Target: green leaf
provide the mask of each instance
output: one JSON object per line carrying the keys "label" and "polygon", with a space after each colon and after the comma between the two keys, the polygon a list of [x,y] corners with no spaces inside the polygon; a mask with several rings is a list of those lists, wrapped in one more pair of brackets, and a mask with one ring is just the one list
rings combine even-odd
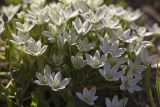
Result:
{"label": "green leaf", "polygon": [[31,107],[37,107],[38,105],[37,97],[36,96],[34,92],[33,92],[31,96],[32,96]]}
{"label": "green leaf", "polygon": [[35,95],[37,99],[37,105],[38,103],[37,107],[50,107],[49,102],[45,100],[47,99],[44,98],[44,91],[43,87],[39,87],[37,90],[36,88]]}
{"label": "green leaf", "polygon": [[158,97],[160,100],[160,78],[158,76],[157,81],[157,87]]}
{"label": "green leaf", "polygon": [[144,89],[148,97],[150,104],[151,107],[156,107],[154,101],[153,93],[151,92],[153,92],[152,89],[151,78],[151,74],[150,70],[151,70],[149,66],[148,66],[145,73],[144,78]]}
{"label": "green leaf", "polygon": [[72,94],[70,90],[69,90],[67,94],[67,107],[75,107],[74,104],[74,99]]}
{"label": "green leaf", "polygon": [[65,64],[63,65],[64,73],[70,77],[71,77],[72,73],[71,75],[71,71],[68,65]]}
{"label": "green leaf", "polygon": [[7,107],[13,107],[11,99],[8,97],[7,98]]}
{"label": "green leaf", "polygon": [[21,0],[6,0],[7,4],[15,4],[16,5],[21,3]]}

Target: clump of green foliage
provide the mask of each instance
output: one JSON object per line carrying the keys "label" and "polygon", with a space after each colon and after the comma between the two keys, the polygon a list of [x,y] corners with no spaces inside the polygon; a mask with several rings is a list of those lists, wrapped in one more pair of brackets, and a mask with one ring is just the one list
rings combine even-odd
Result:
{"label": "clump of green foliage", "polygon": [[[25,0],[19,5],[12,5],[0,8],[2,12],[1,16],[0,33],[2,38],[5,42],[5,58],[8,64],[8,78],[0,82],[0,101],[7,102],[8,107],[20,107],[24,106],[41,107],[66,107],[73,107],[77,106],[82,107],[86,107],[89,105],[96,107],[100,107],[104,106],[111,107],[125,107],[130,99],[130,95],[144,90],[148,96],[151,106],[156,107],[153,99],[150,72],[150,69],[158,67],[157,65],[158,61],[158,55],[154,55],[149,53],[148,49],[155,46],[150,41],[146,41],[145,38],[160,34],[159,27],[155,25],[151,28],[147,28],[144,26],[140,26],[136,24],[136,20],[142,15],[139,10],[134,11],[126,10],[121,7],[111,5],[109,6],[103,4],[103,0],[61,0],[55,4],[55,2],[47,4],[44,0]],[[105,95],[101,95],[95,92],[105,92]],[[157,75],[157,86],[159,86],[159,80]],[[99,98],[104,99],[104,101],[99,101]],[[122,98],[118,101],[118,96]],[[159,88],[157,88],[157,92],[159,92]],[[108,94],[112,92],[112,96]]]}

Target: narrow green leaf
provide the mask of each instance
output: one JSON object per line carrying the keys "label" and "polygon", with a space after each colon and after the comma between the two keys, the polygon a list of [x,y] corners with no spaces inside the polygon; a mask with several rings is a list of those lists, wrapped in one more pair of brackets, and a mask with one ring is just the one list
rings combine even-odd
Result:
{"label": "narrow green leaf", "polygon": [[152,90],[151,78],[150,67],[148,66],[145,73],[144,78],[144,89],[148,97],[150,104],[151,107],[156,107],[154,101]]}
{"label": "narrow green leaf", "polygon": [[8,97],[7,98],[7,107],[13,107],[11,99]]}
{"label": "narrow green leaf", "polygon": [[31,107],[37,107],[38,103],[35,93],[33,92],[31,96],[32,96]]}
{"label": "narrow green leaf", "polygon": [[157,78],[157,89],[158,95],[158,99],[160,99],[160,78]]}
{"label": "narrow green leaf", "polygon": [[72,94],[70,90],[69,90],[67,94],[68,94],[67,97],[67,107],[75,107],[74,104],[74,99]]}

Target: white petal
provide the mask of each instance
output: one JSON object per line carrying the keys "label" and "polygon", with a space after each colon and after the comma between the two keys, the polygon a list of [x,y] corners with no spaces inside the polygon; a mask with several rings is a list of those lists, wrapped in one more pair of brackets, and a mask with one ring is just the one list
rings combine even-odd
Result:
{"label": "white petal", "polygon": [[83,96],[85,97],[89,96],[89,93],[87,88],[85,87],[83,90]]}
{"label": "white petal", "polygon": [[84,100],[83,94],[82,94],[78,92],[76,94],[80,100],[81,99],[83,102]]}
{"label": "white petal", "polygon": [[60,89],[66,88],[64,87],[69,83],[71,79],[70,78],[66,78],[62,80],[60,84]]}
{"label": "white petal", "polygon": [[51,74],[50,77],[47,79],[48,83],[48,84],[51,88],[53,83],[53,78]]}
{"label": "white petal", "polygon": [[46,73],[51,74],[51,70],[49,66],[47,64],[44,69],[44,75]]}
{"label": "white petal", "polygon": [[61,72],[60,71],[56,73],[54,79],[55,80],[57,80],[61,81]]}
{"label": "white petal", "polygon": [[136,85],[131,88],[136,91],[141,91],[142,89],[140,86]]}
{"label": "white petal", "polygon": [[39,85],[47,85],[42,83],[39,81],[39,80],[36,80],[33,82]]}
{"label": "white petal", "polygon": [[109,98],[105,98],[105,102],[107,106],[108,107],[112,107],[112,104]]}
{"label": "white petal", "polygon": [[118,103],[118,97],[119,96],[115,95],[112,100],[112,106],[119,104]]}
{"label": "white petal", "polygon": [[41,51],[41,55],[42,54],[45,52],[48,46],[46,45],[44,45],[41,49],[40,53]]}
{"label": "white petal", "polygon": [[100,58],[100,54],[98,50],[97,49],[94,55],[94,57]]}
{"label": "white petal", "polygon": [[106,61],[104,66],[103,67],[105,71],[105,72],[109,72],[111,70],[111,66],[108,61]]}
{"label": "white petal", "polygon": [[91,96],[93,96],[91,97],[95,96],[96,92],[96,87],[92,87],[89,91]]}
{"label": "white petal", "polygon": [[126,90],[126,88],[124,84],[121,84],[120,87],[121,90]]}
{"label": "white petal", "polygon": [[88,105],[94,105],[94,102],[87,102]]}
{"label": "white petal", "polygon": [[36,77],[38,78],[40,82],[44,82],[44,78],[42,74],[41,73],[37,73],[36,71]]}

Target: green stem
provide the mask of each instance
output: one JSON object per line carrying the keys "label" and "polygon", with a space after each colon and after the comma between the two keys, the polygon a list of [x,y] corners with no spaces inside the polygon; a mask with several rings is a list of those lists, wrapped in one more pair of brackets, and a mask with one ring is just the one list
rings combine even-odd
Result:
{"label": "green stem", "polygon": [[157,93],[158,103],[159,106],[160,104],[159,105],[160,98],[160,94],[159,83],[160,81],[158,73],[158,68],[159,58],[159,54],[158,57],[156,72],[156,85],[157,91],[156,89]]}
{"label": "green stem", "polygon": [[152,91],[151,79],[150,66],[148,66],[145,73],[144,82],[145,86],[145,90],[149,99],[149,100],[151,107],[157,107],[155,105],[153,96]]}

